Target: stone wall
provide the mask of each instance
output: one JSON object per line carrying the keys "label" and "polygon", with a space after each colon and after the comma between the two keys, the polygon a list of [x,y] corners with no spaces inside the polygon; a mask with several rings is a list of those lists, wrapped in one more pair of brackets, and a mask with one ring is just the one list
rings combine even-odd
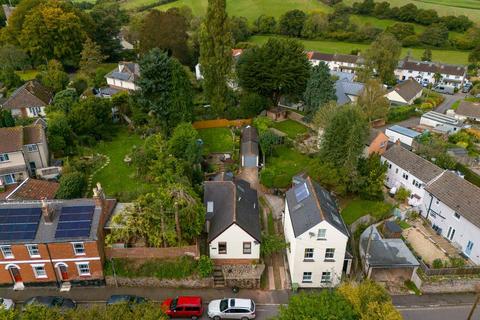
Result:
{"label": "stone wall", "polygon": [[260,280],[261,276],[265,269],[265,264],[249,264],[247,265],[222,265],[222,270],[223,276],[225,280],[225,285],[228,287],[233,287],[235,286],[240,288],[255,289],[260,288]]}
{"label": "stone wall", "polygon": [[127,248],[115,248],[109,247],[105,248],[105,255],[107,259],[116,258],[146,259],[157,258],[163,258],[168,259],[180,257],[187,255],[196,258],[198,258],[200,254],[199,249],[197,245],[193,245],[191,246],[160,248],[139,247]]}
{"label": "stone wall", "polygon": [[175,279],[159,279],[151,277],[128,278],[124,277],[118,277],[109,276],[105,277],[106,286],[133,287],[155,287],[178,288],[210,288],[214,286],[213,277],[207,278],[197,278]]}
{"label": "stone wall", "polygon": [[480,285],[480,278],[474,278],[471,279],[467,278],[458,278],[456,279],[442,279],[434,281],[425,280],[424,279],[420,289],[424,294],[433,293],[445,293],[468,292],[476,292],[476,286]]}

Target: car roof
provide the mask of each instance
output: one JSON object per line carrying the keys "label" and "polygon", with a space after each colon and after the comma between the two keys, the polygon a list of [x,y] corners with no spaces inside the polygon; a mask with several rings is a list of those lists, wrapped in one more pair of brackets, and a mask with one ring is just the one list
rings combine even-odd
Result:
{"label": "car roof", "polygon": [[114,302],[126,301],[130,300],[132,298],[137,297],[133,295],[113,295],[107,300],[110,302],[116,301]]}
{"label": "car roof", "polygon": [[[229,304],[230,307],[234,307],[249,308],[251,307],[252,300],[250,299],[244,299],[232,298],[234,299],[230,299]],[[234,302],[231,301],[233,300]]]}
{"label": "car roof", "polygon": [[178,298],[177,305],[183,305],[187,304],[196,305],[201,304],[201,297],[197,296],[179,296]]}

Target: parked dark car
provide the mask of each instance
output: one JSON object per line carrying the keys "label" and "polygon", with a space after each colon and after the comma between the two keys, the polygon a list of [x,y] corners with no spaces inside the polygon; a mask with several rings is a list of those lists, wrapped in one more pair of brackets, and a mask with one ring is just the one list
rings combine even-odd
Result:
{"label": "parked dark car", "polygon": [[132,295],[112,295],[107,301],[107,306],[122,303],[126,303],[130,305],[133,305],[143,303],[148,301],[143,297]]}
{"label": "parked dark car", "polygon": [[42,306],[52,307],[56,307],[62,309],[72,309],[76,308],[77,305],[75,301],[71,299],[62,297],[60,296],[36,296],[30,298],[25,301],[24,306],[28,306],[33,304],[44,305]]}

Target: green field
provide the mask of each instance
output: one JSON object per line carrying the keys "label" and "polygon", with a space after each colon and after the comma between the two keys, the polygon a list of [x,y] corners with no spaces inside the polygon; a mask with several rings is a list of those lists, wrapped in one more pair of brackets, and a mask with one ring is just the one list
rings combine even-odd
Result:
{"label": "green field", "polygon": [[[465,15],[471,19],[476,22],[480,22],[480,1],[476,0],[406,0],[376,0],[376,2],[386,1],[390,3],[392,7],[400,7],[412,2],[414,4],[419,8],[426,9],[432,9],[437,11],[440,16],[445,15]],[[360,2],[360,0],[343,0],[343,4],[344,3],[349,6],[356,2]]]}
{"label": "green field", "polygon": [[210,128],[206,129],[200,129],[198,130],[200,137],[204,143],[204,154],[217,153],[231,153],[234,147],[234,143],[232,133],[229,128]]}
{"label": "green field", "polygon": [[[325,41],[321,40],[317,41],[305,40],[300,40],[304,45],[307,50],[313,50],[328,53],[350,53],[353,49],[358,49],[362,51],[366,50],[370,46],[367,44],[362,44],[333,41]],[[432,59],[435,61],[453,64],[467,64],[469,52],[465,51],[441,50],[432,50]],[[402,48],[402,57],[406,56],[409,51],[414,58],[420,59],[424,51],[422,48]],[[249,39],[252,43],[262,44],[266,42],[270,36],[254,36]]]}
{"label": "green field", "polygon": [[274,122],[273,126],[274,128],[283,132],[287,134],[287,136],[291,139],[295,139],[299,134],[303,134],[307,132],[308,128],[301,124],[295,121],[288,119],[280,122]]}

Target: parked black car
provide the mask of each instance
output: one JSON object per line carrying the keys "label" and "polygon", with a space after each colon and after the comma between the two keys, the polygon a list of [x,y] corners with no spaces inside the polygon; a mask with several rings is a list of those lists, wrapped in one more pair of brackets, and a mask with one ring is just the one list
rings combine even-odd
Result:
{"label": "parked black car", "polygon": [[107,301],[106,305],[108,306],[120,303],[126,303],[130,305],[133,305],[143,303],[148,301],[143,297],[141,297],[133,295],[112,295]]}
{"label": "parked black car", "polygon": [[72,309],[76,308],[77,305],[75,301],[71,299],[62,297],[60,296],[36,296],[30,298],[25,301],[24,306],[28,306],[33,304],[37,304],[42,305],[49,307],[57,307],[61,309]]}

